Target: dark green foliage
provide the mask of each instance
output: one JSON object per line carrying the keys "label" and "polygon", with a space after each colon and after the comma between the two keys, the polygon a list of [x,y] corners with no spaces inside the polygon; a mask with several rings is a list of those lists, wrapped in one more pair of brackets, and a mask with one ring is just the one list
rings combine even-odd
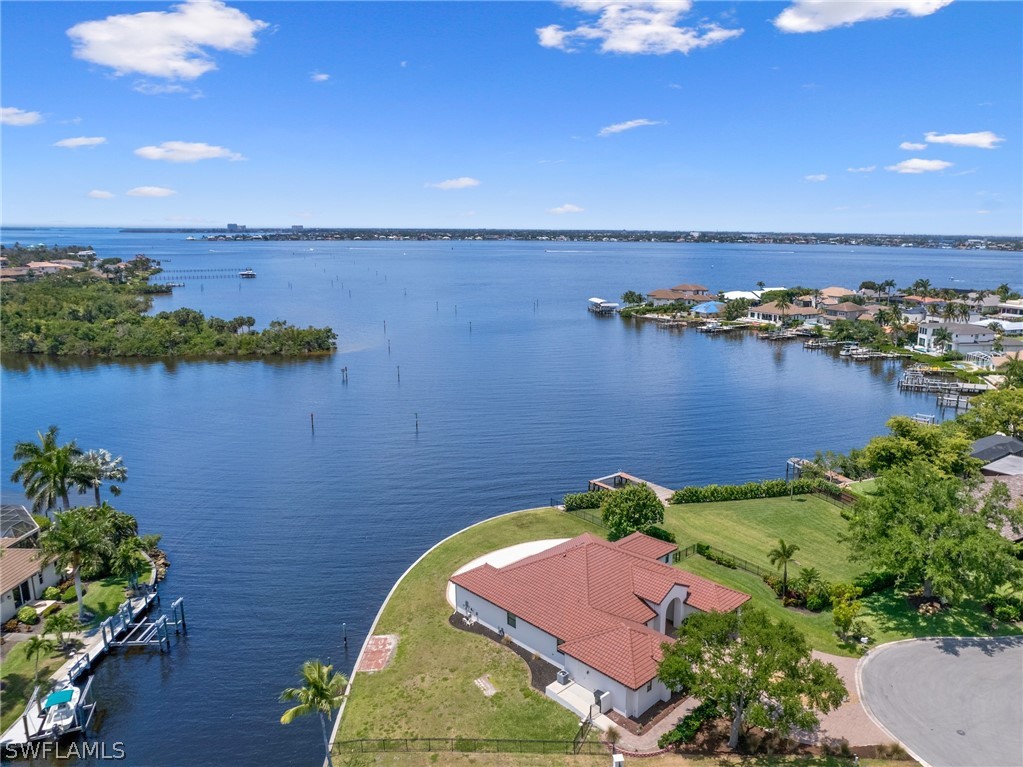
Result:
{"label": "dark green foliage", "polygon": [[737,565],[734,558],[722,553],[719,553],[707,544],[701,543],[696,543],[696,549],[697,553],[707,559],[725,567],[732,569],[737,569]]}
{"label": "dark green foliage", "polygon": [[645,298],[641,293],[630,290],[622,294],[621,299],[624,304],[633,305],[645,303]]}
{"label": "dark green foliage", "polygon": [[59,589],[55,586],[51,586],[44,590],[42,598],[47,601],[56,600],[61,600],[61,593]]}
{"label": "dark green foliage", "polygon": [[229,321],[205,317],[200,311],[184,308],[151,316],[144,313],[152,307],[149,294],[167,290],[138,281],[116,286],[89,274],[51,275],[33,282],[3,284],[0,311],[0,341],[5,352],[105,357],[232,356],[296,355],[332,351],[336,346],[336,334],[329,328],[299,328],[275,319],[263,332],[237,332],[255,323],[252,318],[244,317]]}
{"label": "dark green foliage", "polygon": [[834,494],[837,490],[824,479],[798,479],[790,482],[780,479],[773,479],[756,482],[751,482],[740,485],[722,485],[688,486],[674,491],[671,501],[674,504],[700,503],[758,499],[783,496],[793,494],[800,495],[818,491],[828,492]]}
{"label": "dark green foliage", "polygon": [[996,619],[1003,622],[1016,622],[1023,619],[1023,597],[1012,595],[997,594],[990,597],[987,605]]}
{"label": "dark green foliage", "polygon": [[630,484],[604,495],[601,507],[601,518],[608,531],[608,540],[613,541],[618,540],[638,530],[643,530],[653,524],[663,522],[664,516],[664,507],[653,490],[645,484]]}
{"label": "dark green foliage", "polygon": [[829,334],[831,339],[866,344],[882,344],[886,342],[887,338],[882,327],[875,322],[863,320],[840,320],[835,321]]}
{"label": "dark green foliage", "polygon": [[65,590],[61,596],[62,600],[66,603],[72,603],[76,601],[77,597],[74,586],[70,586]]}
{"label": "dark green foliage", "polygon": [[564,505],[566,511],[574,511],[584,509],[595,509],[600,507],[608,491],[591,491],[582,493],[572,493],[564,495]]}
{"label": "dark green foliage", "polygon": [[675,543],[677,542],[676,537],[673,533],[660,527],[654,525],[650,525],[642,530],[643,533],[649,536],[666,542]]}
{"label": "dark green foliage", "polygon": [[723,318],[727,321],[734,321],[747,316],[752,303],[747,299],[742,298],[726,302],[723,312]]}
{"label": "dark green foliage", "polygon": [[17,617],[18,621],[27,625],[36,625],[39,621],[39,617],[35,609],[27,605],[20,608],[17,613]]}
{"label": "dark green foliage", "polygon": [[862,595],[867,596],[891,587],[895,585],[897,581],[897,577],[894,573],[879,571],[869,571],[856,576],[853,581],[853,585],[861,590]]}
{"label": "dark green foliage", "polygon": [[704,723],[720,717],[721,713],[713,700],[706,700],[690,712],[672,729],[660,736],[658,743],[658,748],[665,748],[669,746],[691,742],[694,738]]}

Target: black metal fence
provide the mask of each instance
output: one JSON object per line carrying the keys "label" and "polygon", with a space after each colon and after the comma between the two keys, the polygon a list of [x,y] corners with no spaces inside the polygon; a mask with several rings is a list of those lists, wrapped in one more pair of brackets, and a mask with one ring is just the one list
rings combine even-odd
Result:
{"label": "black metal fence", "polygon": [[727,567],[729,562],[736,569],[740,569],[760,577],[769,574],[773,571],[716,547],[701,543],[697,543],[680,550],[674,554],[673,561],[678,562],[695,554],[699,554],[710,560]]}
{"label": "black metal fence", "polygon": [[583,520],[602,528],[605,528],[600,514],[598,510],[593,510],[582,509],[578,510],[568,511],[565,512],[578,517]]}
{"label": "black metal fence", "polygon": [[837,488],[833,490],[827,490],[819,489],[812,491],[812,494],[843,508],[850,508],[856,503],[857,499],[855,495],[848,493]]}
{"label": "black metal fence", "polygon": [[491,739],[460,737],[442,738],[408,738],[364,739],[339,741],[334,744],[335,753],[413,752],[510,753],[607,755],[607,746],[591,740],[570,741],[499,739]]}

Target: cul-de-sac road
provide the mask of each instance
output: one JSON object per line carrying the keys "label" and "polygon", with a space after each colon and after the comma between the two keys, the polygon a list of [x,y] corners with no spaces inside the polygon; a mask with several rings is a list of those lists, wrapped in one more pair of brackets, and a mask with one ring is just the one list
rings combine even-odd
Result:
{"label": "cul-de-sac road", "polygon": [[865,658],[858,671],[861,696],[868,713],[925,764],[934,767],[1021,767],[1023,763],[1023,637],[968,639],[941,638],[904,641],[880,647]]}

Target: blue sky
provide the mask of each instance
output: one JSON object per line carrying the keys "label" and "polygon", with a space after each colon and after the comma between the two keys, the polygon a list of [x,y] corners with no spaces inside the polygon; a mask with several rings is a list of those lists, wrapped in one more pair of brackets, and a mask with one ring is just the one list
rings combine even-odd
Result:
{"label": "blue sky", "polygon": [[2,2],[2,220],[5,225],[225,226],[486,227],[868,232],[1013,235],[1023,234],[1023,106],[1023,3],[937,0],[748,2],[360,2],[223,2],[192,0],[185,2]]}

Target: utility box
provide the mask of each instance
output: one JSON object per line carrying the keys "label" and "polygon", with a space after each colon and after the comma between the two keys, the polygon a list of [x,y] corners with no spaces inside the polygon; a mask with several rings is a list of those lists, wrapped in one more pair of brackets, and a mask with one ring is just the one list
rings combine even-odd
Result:
{"label": "utility box", "polygon": [[612,755],[612,767],[624,767],[624,755],[617,753]]}
{"label": "utility box", "polygon": [[557,673],[557,682],[560,684],[565,685],[569,684],[569,676],[568,672],[560,669]]}

